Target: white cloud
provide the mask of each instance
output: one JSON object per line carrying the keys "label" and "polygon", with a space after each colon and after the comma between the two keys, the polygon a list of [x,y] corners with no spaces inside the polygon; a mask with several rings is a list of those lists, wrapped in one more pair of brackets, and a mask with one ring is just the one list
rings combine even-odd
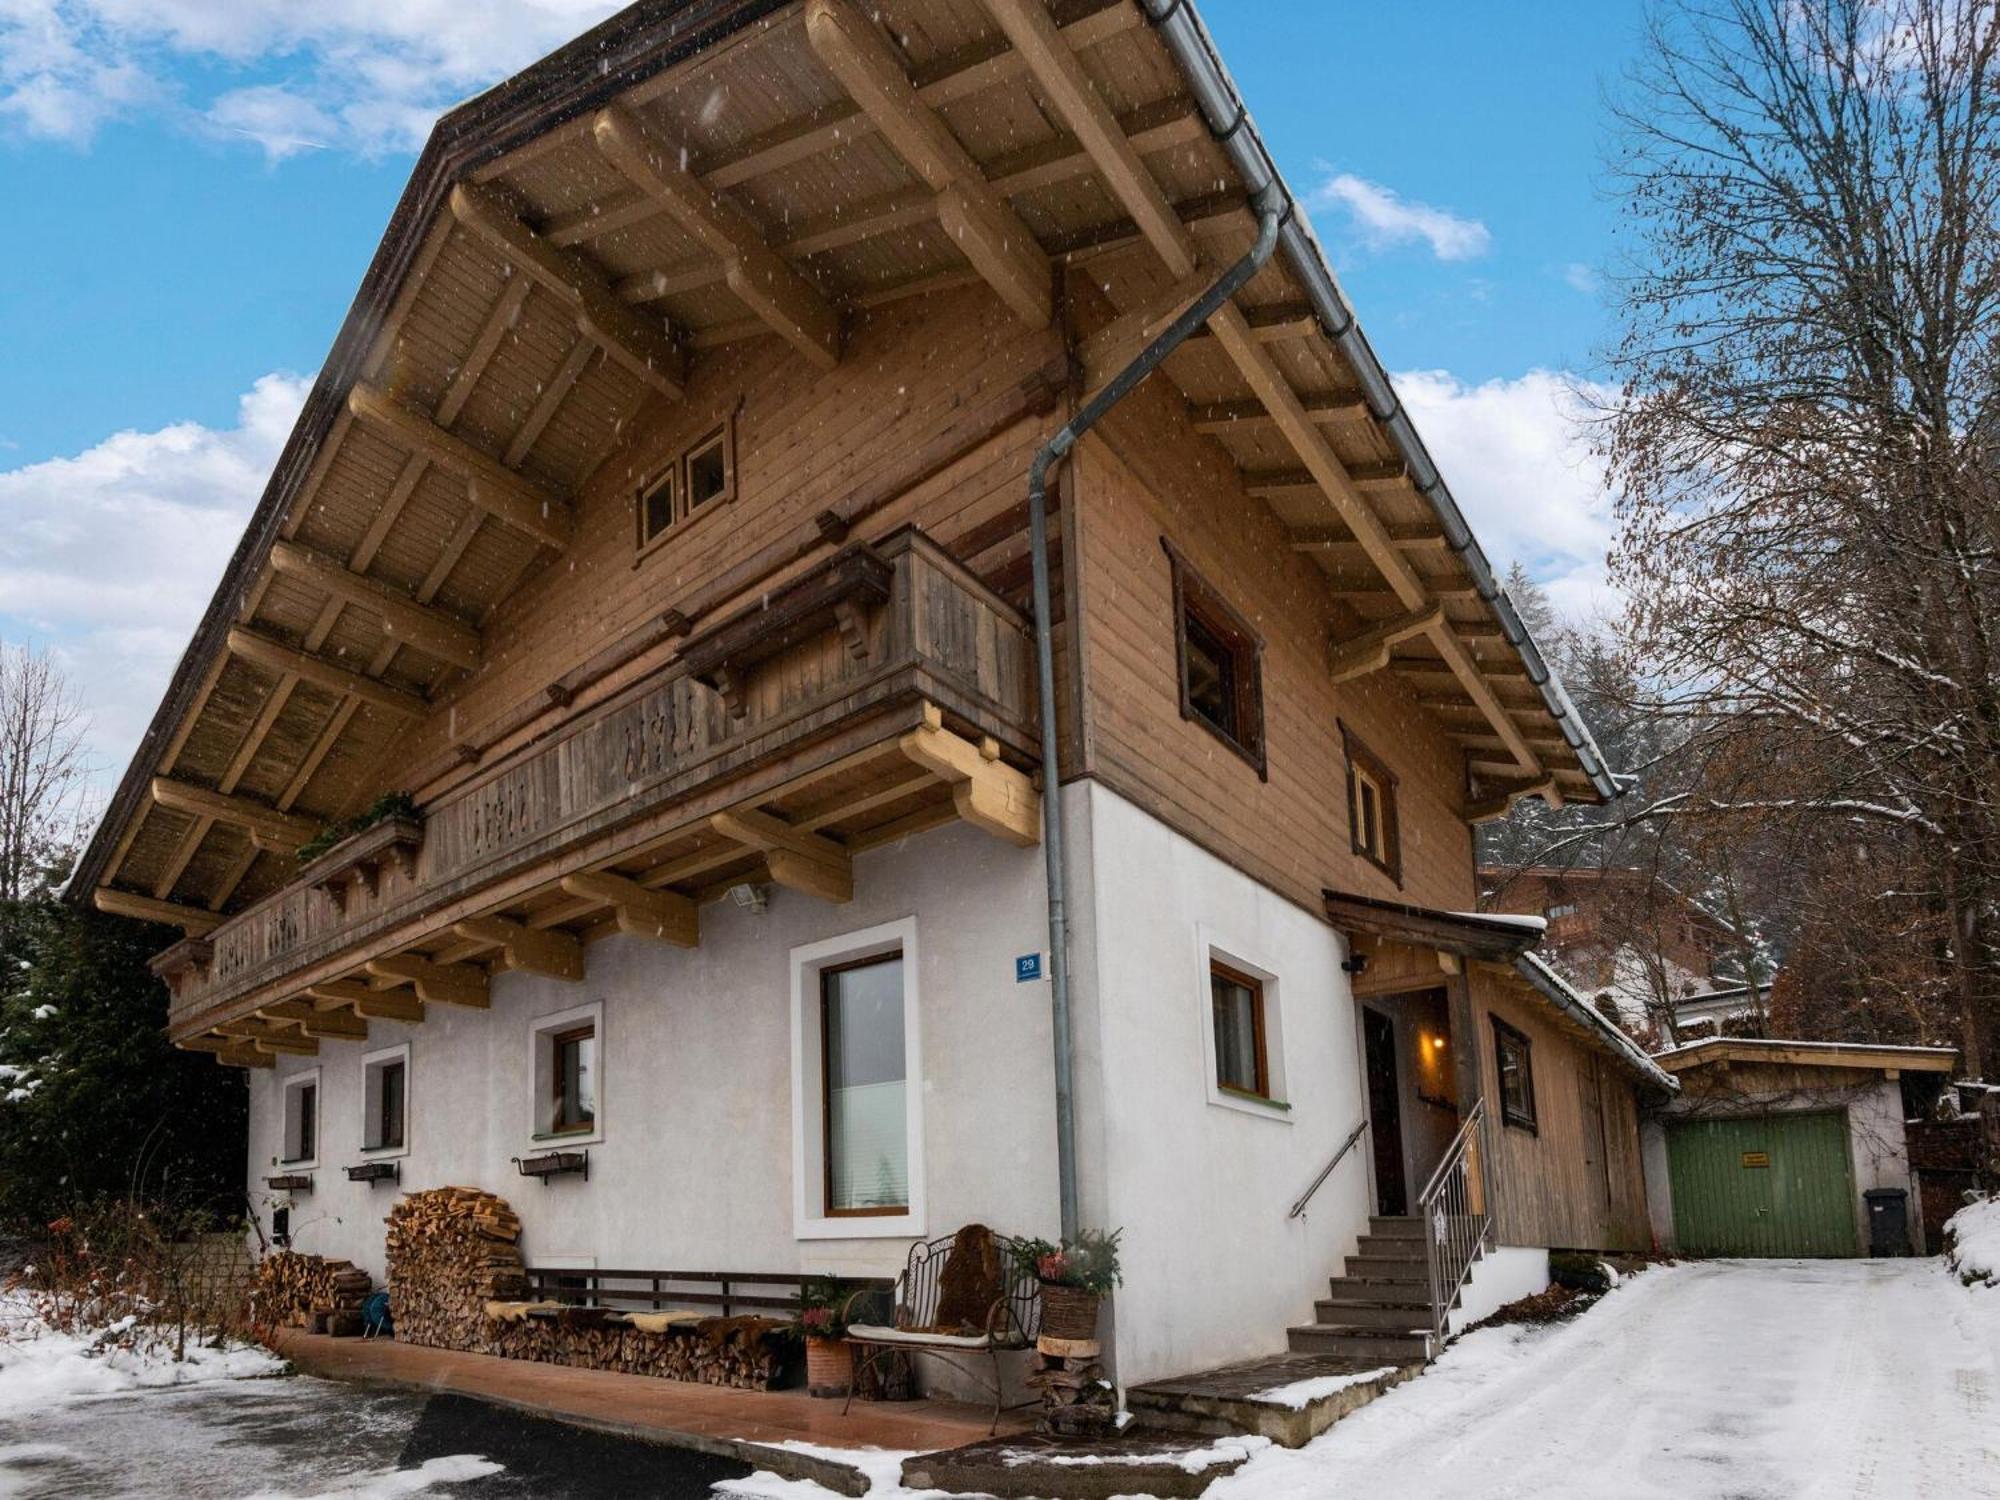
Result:
{"label": "white cloud", "polygon": [[1600,289],[1601,279],[1596,269],[1586,263],[1570,261],[1561,270],[1562,279],[1574,290],[1587,296],[1595,296]]}
{"label": "white cloud", "polygon": [[1481,257],[1491,248],[1491,236],[1485,224],[1400,195],[1394,190],[1349,173],[1331,173],[1308,196],[1309,208],[1337,208],[1345,212],[1370,247],[1381,248],[1419,240],[1426,242],[1437,260],[1460,261]]}
{"label": "white cloud", "polygon": [[1618,601],[1606,579],[1606,557],[1613,538],[1613,498],[1602,459],[1593,453],[1585,426],[1590,401],[1609,394],[1557,372],[1535,370],[1518,377],[1468,385],[1444,371],[1413,371],[1394,376],[1395,387],[1497,571],[1518,560],[1548,591],[1553,603],[1567,615],[1615,611]]}
{"label": "white cloud", "polygon": [[287,373],[263,377],[240,399],[237,425],[224,429],[183,422],[150,432],[120,431],[79,454],[0,472],[0,633],[27,634],[62,657],[94,719],[91,751],[101,770],[115,777],[130,756],[240,536],[306,394],[309,382]]}
{"label": "white cloud", "polygon": [[282,86],[262,81],[187,102],[198,120],[253,139],[276,159],[309,145],[327,144],[366,154],[415,149],[442,108],[499,80],[617,10],[612,0],[314,0],[0,0],[0,117],[25,134],[85,145],[102,125],[144,105],[173,97],[179,64],[222,64],[238,72],[276,65],[287,75]]}

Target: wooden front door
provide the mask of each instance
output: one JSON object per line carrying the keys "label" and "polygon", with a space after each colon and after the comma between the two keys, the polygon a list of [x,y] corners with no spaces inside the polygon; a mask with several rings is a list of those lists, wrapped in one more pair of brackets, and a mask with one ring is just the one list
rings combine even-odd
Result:
{"label": "wooden front door", "polygon": [[1377,1011],[1363,1007],[1364,1046],[1368,1107],[1376,1185],[1377,1213],[1383,1216],[1402,1216],[1409,1212],[1408,1187],[1405,1175],[1395,1028],[1391,1018]]}

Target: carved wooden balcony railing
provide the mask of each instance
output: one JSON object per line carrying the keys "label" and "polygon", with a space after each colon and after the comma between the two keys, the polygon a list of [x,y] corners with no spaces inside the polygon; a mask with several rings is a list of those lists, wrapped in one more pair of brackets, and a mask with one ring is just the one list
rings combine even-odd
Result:
{"label": "carved wooden balcony railing", "polygon": [[[344,1014],[316,1019],[299,997],[384,982],[367,964],[470,931],[519,932],[531,925],[558,943],[563,922],[591,937],[590,916],[533,905],[596,882],[623,889],[647,878],[650,859],[666,860],[646,888],[674,901],[712,898],[733,854],[770,861],[761,878],[780,880],[782,858],[847,852],[958,815],[1022,844],[1034,841],[1038,803],[1027,775],[1037,747],[1029,629],[1019,614],[914,528],[873,544],[847,547],[815,571],[690,639],[663,671],[575,718],[424,808],[421,822],[356,836],[271,896],[161,960],[174,989],[169,1028],[177,1039],[241,1062],[266,1024],[301,1026],[273,1050],[300,1050],[323,1036],[346,1036]],[[841,891],[822,880],[800,887],[838,899]],[[716,846],[729,836],[763,847]]]}

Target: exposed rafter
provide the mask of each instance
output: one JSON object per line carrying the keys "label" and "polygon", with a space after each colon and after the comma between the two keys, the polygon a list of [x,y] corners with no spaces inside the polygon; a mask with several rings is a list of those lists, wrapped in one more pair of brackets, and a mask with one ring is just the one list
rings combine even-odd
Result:
{"label": "exposed rafter", "polygon": [[242,829],[265,851],[289,855],[316,835],[320,824],[316,819],[279,810],[247,798],[164,777],[154,777],[149,787],[155,803],[172,811],[220,822]]}
{"label": "exposed rafter", "polygon": [[226,639],[228,653],[273,674],[291,674],[322,688],[358,699],[372,707],[405,717],[421,717],[430,706],[421,695],[401,689],[338,664],[326,658],[302,651],[242,626],[232,626]]}
{"label": "exposed rafter", "polygon": [[964,820],[1019,847],[1038,844],[1041,832],[1041,798],[1026,775],[1001,761],[997,742],[989,739],[977,745],[944,728],[940,710],[926,702],[923,725],[901,738],[901,753],[951,786],[955,808]]}
{"label": "exposed rafter", "polygon": [[817,367],[831,370],[839,361],[841,336],[839,315],[805,276],[769,247],[762,229],[731,201],[681,164],[682,149],[659,139],[635,114],[614,104],[597,113],[591,134],[600,153],[643,193],[660,204],[722,265],[723,279],[733,294]]}
{"label": "exposed rafter", "polygon": [[1517,802],[1526,797],[1540,797],[1555,809],[1562,806],[1563,798],[1554,776],[1547,776],[1537,780],[1511,783],[1493,795],[1468,805],[1466,812],[1466,821],[1474,824],[1501,819],[1510,815]]}
{"label": "exposed rafter", "polygon": [[1337,683],[1356,679],[1388,668],[1394,646],[1415,636],[1426,633],[1442,619],[1444,606],[1440,603],[1433,603],[1375,626],[1352,638],[1334,643],[1329,655],[1329,669],[1332,680]]}
{"label": "exposed rafter", "polygon": [[490,986],[486,972],[469,964],[439,964],[415,954],[400,954],[371,960],[365,966],[370,975],[393,985],[410,985],[425,1004],[442,1003],[485,1009],[490,1004]]}
{"label": "exposed rafter", "polygon": [[716,834],[762,853],[774,883],[841,904],[853,899],[852,861],[848,850],[821,835],[802,831],[770,815],[748,807],[712,815],[710,825]]}
{"label": "exposed rafter", "polygon": [[[1195,429],[1209,435],[1224,435],[1234,432],[1262,431],[1274,425],[1270,413],[1260,402],[1231,400],[1206,403],[1192,408],[1191,413]],[[1371,410],[1358,392],[1329,392],[1301,396],[1301,406],[1315,422],[1324,425],[1369,419]]]}
{"label": "exposed rafter", "polygon": [[635,310],[619,298],[598,270],[578,256],[547,243],[517,218],[508,204],[489,189],[463,183],[453,189],[449,205],[457,222],[508,259],[514,266],[571,307],[579,330],[602,345],[610,358],[660,394],[676,400],[683,394],[686,375],[685,357],[660,320]]}
{"label": "exposed rafter", "polygon": [[1034,327],[1046,326],[1053,318],[1053,279],[1050,261],[1030,231],[986,178],[977,163],[920,95],[883,31],[850,0],[808,0],[806,29],[813,49],[890,146],[935,195],[938,222],[1009,307]]}
{"label": "exposed rafter", "polygon": [[582,982],[586,968],[582,943],[565,932],[538,929],[498,917],[483,917],[459,921],[451,929],[458,938],[499,948],[509,969],[536,973],[571,982]]}
{"label": "exposed rafter", "polygon": [[294,542],[281,540],[273,543],[268,561],[275,571],[302,580],[348,603],[375,614],[382,622],[386,632],[407,646],[439,660],[468,670],[478,666],[482,655],[478,633],[448,612],[418,603],[390,585],[351,571],[336,559]]}
{"label": "exposed rafter", "polygon": [[645,937],[684,947],[696,947],[699,940],[698,910],[695,901],[675,892],[652,889],[611,872],[579,872],[562,878],[561,889],[571,897],[612,909],[618,930],[625,934]]}
{"label": "exposed rafter", "polygon": [[221,924],[222,917],[216,913],[178,903],[100,886],[93,894],[94,905],[107,914],[178,926],[189,936],[204,936]]}
{"label": "exposed rafter", "polygon": [[548,491],[434,422],[428,415],[371,386],[357,385],[349,392],[349,410],[358,421],[465,481],[468,500],[473,506],[551,548],[567,548],[574,527],[568,499]]}
{"label": "exposed rafter", "polygon": [[422,1001],[404,991],[379,991],[368,986],[347,981],[331,981],[307,988],[306,996],[320,1010],[349,1009],[362,1019],[419,1023],[425,1018]]}

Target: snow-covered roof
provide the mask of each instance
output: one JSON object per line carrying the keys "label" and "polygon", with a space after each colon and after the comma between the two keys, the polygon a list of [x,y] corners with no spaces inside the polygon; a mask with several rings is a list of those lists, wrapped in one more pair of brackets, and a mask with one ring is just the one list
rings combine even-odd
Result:
{"label": "snow-covered roof", "polygon": [[1663,1068],[1676,1069],[1727,1058],[1828,1066],[1869,1067],[1894,1066],[1918,1071],[1949,1072],[1957,1065],[1957,1049],[1949,1047],[1827,1042],[1800,1039],[1713,1037],[1654,1053],[1654,1058]]}
{"label": "snow-covered roof", "polygon": [[1515,967],[1534,987],[1577,1021],[1596,1032],[1605,1045],[1636,1071],[1660,1088],[1670,1091],[1678,1090],[1679,1083],[1620,1028],[1608,1020],[1537,953],[1522,953],[1515,961]]}

